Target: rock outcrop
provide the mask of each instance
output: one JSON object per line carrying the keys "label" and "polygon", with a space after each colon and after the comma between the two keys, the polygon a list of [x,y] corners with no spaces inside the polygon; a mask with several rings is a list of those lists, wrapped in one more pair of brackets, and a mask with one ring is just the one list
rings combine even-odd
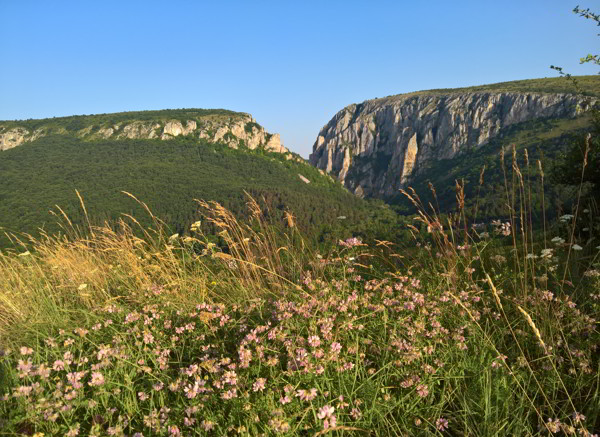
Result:
{"label": "rock outcrop", "polygon": [[394,194],[410,181],[410,177],[426,166],[427,161],[451,158],[472,148],[482,147],[505,127],[538,118],[573,117],[584,106],[594,102],[571,94],[556,94],[509,92],[457,92],[448,94],[425,92],[371,100],[349,106],[338,112],[330,122],[322,128],[313,146],[310,163],[335,177],[356,195],[372,197],[386,197]]}
{"label": "rock outcrop", "polygon": [[[289,159],[296,159],[282,143],[279,134],[270,134],[248,114],[242,113],[231,113],[226,116],[207,114],[193,115],[193,111],[189,111],[187,119],[183,121],[171,119],[167,116],[162,117],[158,116],[155,120],[130,120],[117,123],[105,123],[95,124],[92,118],[87,126],[74,130],[63,127],[56,119],[48,119],[46,124],[37,122],[36,129],[28,128],[28,121],[23,122],[21,126],[19,121],[0,122],[0,151],[7,150],[35,140],[41,136],[52,134],[72,135],[89,140],[108,139],[155,139],[168,140],[181,136],[203,139],[215,143],[223,143],[232,148],[237,148],[243,145],[252,150],[262,146],[266,150],[289,155]],[[87,116],[81,116],[82,123],[86,123]]]}

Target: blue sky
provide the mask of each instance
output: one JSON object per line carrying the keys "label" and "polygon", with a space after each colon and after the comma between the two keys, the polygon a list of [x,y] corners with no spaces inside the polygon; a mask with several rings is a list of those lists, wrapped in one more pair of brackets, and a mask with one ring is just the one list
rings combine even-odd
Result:
{"label": "blue sky", "polygon": [[[110,1],[57,1],[0,0],[0,119],[20,119],[124,111],[191,107],[228,109],[251,113],[268,131],[280,133],[285,146],[307,158],[319,130],[341,107],[372,98],[424,89],[458,87],[520,79],[557,76],[549,65],[560,65],[573,74],[596,74],[599,70],[590,65],[579,66],[579,57],[598,51],[598,26],[570,12],[577,3],[562,0],[494,1],[260,1]],[[600,13],[598,0],[581,5]]]}

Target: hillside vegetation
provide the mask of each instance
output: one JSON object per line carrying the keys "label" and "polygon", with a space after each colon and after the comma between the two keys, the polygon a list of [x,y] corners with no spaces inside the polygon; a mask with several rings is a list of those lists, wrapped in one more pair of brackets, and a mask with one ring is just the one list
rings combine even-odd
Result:
{"label": "hillside vegetation", "polygon": [[392,100],[395,98],[402,98],[410,96],[429,95],[461,94],[465,93],[506,92],[531,93],[558,94],[574,94],[578,93],[589,96],[600,97],[600,76],[596,75],[589,75],[587,76],[576,76],[576,80],[580,90],[576,89],[572,82],[568,81],[563,77],[544,78],[520,80],[457,88],[446,88],[426,90],[388,96],[375,100]]}
{"label": "hillside vegetation", "polygon": [[82,115],[78,115],[40,119],[12,120],[0,121],[0,125],[8,129],[19,126],[33,131],[42,127],[46,127],[52,132],[76,132],[89,126],[93,126],[97,129],[131,121],[152,121],[163,122],[171,120],[177,120],[184,123],[191,118],[202,118],[220,120],[227,120],[241,116],[248,116],[248,114],[221,109],[184,108],[186,109],[174,109],[120,112],[116,113]]}
{"label": "hillside vegetation", "polygon": [[[591,116],[586,116],[573,119],[549,119],[535,120],[511,126],[483,147],[474,148],[451,159],[431,161],[428,166],[408,181],[407,185],[415,189],[422,197],[425,204],[432,202],[445,212],[453,212],[456,202],[456,181],[464,185],[465,199],[468,213],[471,218],[486,221],[506,216],[507,193],[505,187],[505,178],[512,180],[514,173],[512,169],[513,154],[523,172],[524,179],[541,183],[540,177],[543,171],[546,177],[543,189],[545,200],[545,211],[548,217],[556,217],[570,211],[574,203],[575,188],[553,183],[550,177],[562,160],[566,150],[591,127]],[[415,213],[414,205],[403,195],[400,193],[385,200],[391,204],[398,206],[398,210],[404,213]],[[537,190],[532,193],[532,201],[536,206],[533,218],[536,224],[541,224],[543,213],[541,206],[542,198],[542,190]],[[433,197],[429,184],[435,188],[437,199]]]}
{"label": "hillside vegetation", "polygon": [[[151,218],[140,205],[123,192],[129,193],[147,204],[156,216],[164,220],[172,233],[185,233],[200,216],[197,199],[219,202],[237,214],[243,214],[247,200],[244,191],[264,201],[265,214],[275,223],[284,224],[284,213],[293,207],[297,225],[313,240],[324,239],[335,240],[337,232],[347,228],[362,229],[362,235],[374,237],[383,233],[387,235],[396,228],[396,215],[382,205],[358,199],[332,180],[306,163],[286,159],[280,154],[245,149],[235,150],[220,144],[214,144],[201,139],[179,138],[167,141],[134,139],[86,141],[73,136],[51,135],[19,147],[0,153],[0,226],[4,231],[0,236],[0,247],[11,247],[16,240],[8,237],[13,232],[25,241],[24,233],[39,236],[39,229],[50,235],[61,230],[58,223],[64,212],[76,227],[88,223],[76,191],[80,193],[92,224],[115,223],[122,213],[134,215],[144,228],[152,224]],[[304,182],[299,176],[307,178],[311,183]]]}
{"label": "hillside vegetation", "polygon": [[205,204],[204,218],[223,238],[227,252],[214,245],[196,222],[187,237],[171,236],[157,224],[141,240],[124,221],[117,229],[90,226],[70,238],[42,238],[27,252],[0,255],[0,426],[8,435],[178,436],[187,435],[378,436],[401,435],[421,436],[564,435],[590,436],[600,428],[599,333],[600,301],[600,246],[573,237],[574,226],[590,225],[585,215],[565,217],[544,236],[532,238],[531,229],[513,227],[524,204],[515,203],[510,221],[476,231],[457,231],[440,217],[422,212],[412,229],[414,239],[400,245],[382,241],[369,247],[350,235],[329,251],[315,251],[305,244],[296,227],[289,227],[284,241],[261,217],[261,206],[250,199],[251,222],[246,226],[218,204]]}

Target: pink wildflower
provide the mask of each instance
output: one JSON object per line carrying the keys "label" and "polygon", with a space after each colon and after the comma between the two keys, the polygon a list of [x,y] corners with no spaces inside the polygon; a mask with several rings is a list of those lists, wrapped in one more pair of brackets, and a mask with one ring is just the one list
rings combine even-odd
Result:
{"label": "pink wildflower", "polygon": [[319,347],[321,344],[321,340],[318,335],[310,335],[312,336],[308,337],[308,344],[312,347]]}
{"label": "pink wildflower", "polygon": [[334,406],[326,405],[321,408],[320,409],[317,415],[318,418],[322,420],[322,419],[331,417],[335,410]]}
{"label": "pink wildflower", "polygon": [[427,396],[429,393],[428,387],[424,384],[419,384],[417,387],[417,392],[419,396],[423,398]]}
{"label": "pink wildflower", "polygon": [[265,389],[265,385],[266,379],[264,378],[259,378],[254,382],[253,387],[253,392],[262,391]]}
{"label": "pink wildflower", "polygon": [[91,377],[91,381],[89,383],[90,386],[98,386],[103,385],[105,381],[103,376],[102,373],[98,372],[93,372]]}
{"label": "pink wildflower", "polygon": [[436,427],[439,431],[443,431],[447,429],[448,429],[448,420],[444,418],[440,417],[436,422]]}
{"label": "pink wildflower", "polygon": [[31,355],[33,353],[33,349],[31,348],[25,347],[21,347],[20,350],[21,355]]}

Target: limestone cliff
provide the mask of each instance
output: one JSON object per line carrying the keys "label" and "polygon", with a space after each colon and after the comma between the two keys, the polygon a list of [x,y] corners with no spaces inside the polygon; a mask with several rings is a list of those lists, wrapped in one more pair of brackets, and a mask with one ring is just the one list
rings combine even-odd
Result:
{"label": "limestone cliff", "polygon": [[412,175],[417,174],[429,160],[452,158],[473,148],[483,147],[490,139],[498,135],[505,127],[538,118],[557,118],[572,117],[595,101],[569,94],[560,94],[528,92],[500,92],[477,91],[473,92],[426,92],[394,96],[351,105],[338,112],[333,119],[322,128],[313,146],[310,162],[335,177],[358,196],[385,197],[392,195],[409,182]]}
{"label": "limestone cliff", "polygon": [[[180,136],[202,139],[215,143],[219,142],[235,149],[243,145],[251,149],[262,147],[266,150],[293,156],[282,143],[279,134],[270,134],[248,114],[217,110],[213,113],[207,109],[197,113],[191,110],[185,112],[185,117],[171,118],[172,111],[153,111],[150,117],[146,112],[135,113],[107,114],[95,116],[79,116],[40,120],[12,121],[0,122],[0,151],[11,149],[46,135],[53,134],[73,135],[87,140],[110,139],[154,139],[167,140]],[[135,120],[135,114],[140,114],[140,120]],[[113,121],[125,117],[124,121]]]}

